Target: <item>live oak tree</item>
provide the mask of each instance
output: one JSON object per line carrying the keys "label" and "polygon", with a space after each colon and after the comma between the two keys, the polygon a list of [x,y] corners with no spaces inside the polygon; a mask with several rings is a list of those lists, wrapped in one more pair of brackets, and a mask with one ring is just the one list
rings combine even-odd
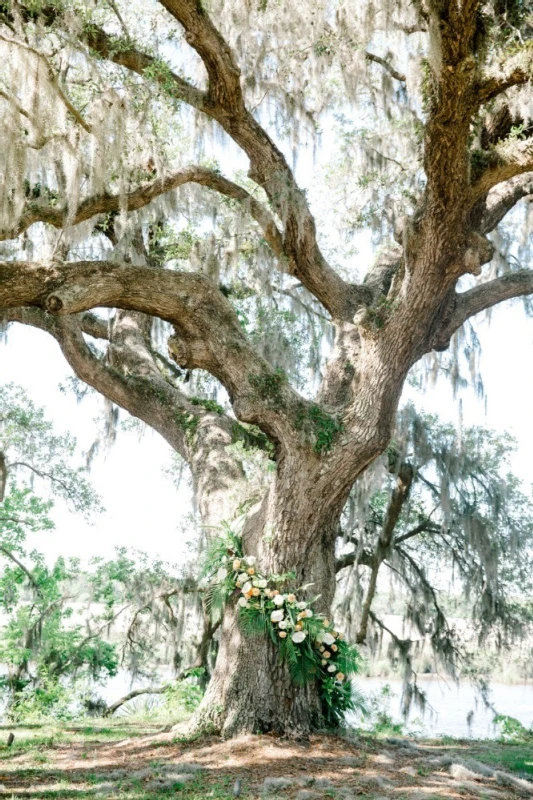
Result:
{"label": "live oak tree", "polygon": [[[530,135],[531,11],[526,2],[428,0],[406,3],[317,0],[299,4],[276,0],[166,0],[142,2],[1,2],[3,159],[2,238],[6,243],[0,270],[0,306],[7,320],[32,325],[52,334],[78,377],[161,433],[190,466],[201,522],[214,527],[245,503],[244,551],[257,557],[263,574],[295,570],[299,584],[313,583],[326,611],[334,593],[335,542],[340,516],[354,482],[389,444],[402,386],[411,367],[428,353],[443,351],[468,320],[503,301],[533,293],[533,272],[519,266],[501,231],[508,213],[521,229],[519,255],[527,250],[527,215],[517,205],[532,194],[533,141]],[[248,730],[308,731],[322,722],[317,687],[295,689],[269,642],[246,644],[229,607],[224,620],[216,669],[194,723],[231,734]],[[314,349],[317,380],[298,383],[276,348],[252,331],[239,303],[249,294],[263,299],[263,308],[306,313],[326,335]],[[250,493],[239,442],[271,451],[276,469]],[[198,370],[209,375],[227,391],[228,408],[187,390]],[[372,264],[355,255],[354,231],[370,227],[383,246]],[[116,309],[107,320],[96,308]]]}

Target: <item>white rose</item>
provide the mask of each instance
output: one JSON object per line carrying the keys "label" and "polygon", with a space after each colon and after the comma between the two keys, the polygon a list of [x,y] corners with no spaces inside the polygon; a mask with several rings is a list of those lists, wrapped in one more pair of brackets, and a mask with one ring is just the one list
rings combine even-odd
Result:
{"label": "white rose", "polygon": [[[286,620],[282,620],[279,624],[279,628],[283,629],[283,630],[287,628],[288,627],[288,623]],[[275,613],[282,613],[280,612],[272,612]]]}
{"label": "white rose", "polygon": [[293,633],[291,637],[293,642],[298,643],[299,643],[303,642],[306,637],[306,632],[304,631],[298,631],[294,633]]}
{"label": "white rose", "polygon": [[330,664],[327,669],[327,671],[331,673],[336,671],[337,667],[333,664]]}
{"label": "white rose", "polygon": [[325,632],[324,634],[323,632],[321,639],[326,645],[330,645],[334,643],[335,641],[335,637],[331,634],[327,632]]}
{"label": "white rose", "polygon": [[245,597],[241,597],[238,601],[238,605],[242,608],[246,608],[249,605],[247,600]]}
{"label": "white rose", "polygon": [[220,568],[217,573],[216,577],[219,582],[224,581],[228,574],[227,569],[223,568]]}
{"label": "white rose", "polygon": [[273,598],[273,603],[274,601],[275,605],[279,606],[283,605],[284,601],[284,596],[282,595],[277,595]]}
{"label": "white rose", "polygon": [[305,611],[305,615],[308,619],[309,618],[313,617],[313,613],[312,610],[308,609]]}
{"label": "white rose", "polygon": [[257,580],[256,584],[258,587],[263,589],[267,587],[267,583],[268,583],[266,579],[260,579],[258,580]]}
{"label": "white rose", "polygon": [[303,610],[307,608],[307,603],[302,601],[303,602],[298,602],[296,605],[299,610]]}
{"label": "white rose", "polygon": [[242,588],[241,591],[243,594],[247,594],[252,589],[252,585],[250,582],[246,582]]}
{"label": "white rose", "polygon": [[252,556],[247,556],[245,559],[247,563],[251,566],[254,566],[256,563],[256,557]]}
{"label": "white rose", "polygon": [[275,623],[280,622],[283,620],[284,614],[283,610],[276,610],[271,613],[271,621]]}
{"label": "white rose", "polygon": [[239,574],[237,579],[239,583],[243,584],[244,583],[247,581],[249,576],[248,575],[245,571],[244,573]]}

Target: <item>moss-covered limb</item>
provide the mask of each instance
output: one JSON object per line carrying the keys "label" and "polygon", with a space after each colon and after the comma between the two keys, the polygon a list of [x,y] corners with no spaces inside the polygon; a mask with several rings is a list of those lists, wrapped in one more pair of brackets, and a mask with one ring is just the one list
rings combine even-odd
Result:
{"label": "moss-covered limb", "polygon": [[311,437],[313,441],[313,448],[316,453],[321,454],[329,452],[332,448],[337,435],[344,429],[342,423],[334,416],[315,403],[306,404],[302,402],[297,405],[295,420],[295,427],[306,435]]}
{"label": "moss-covered limb", "polygon": [[224,415],[225,411],[223,407],[214,400],[194,396],[190,398],[191,404],[195,406],[200,406],[204,408],[207,412],[215,413],[220,416]]}
{"label": "moss-covered limb", "polygon": [[272,372],[254,373],[249,375],[248,379],[250,384],[257,396],[267,404],[271,408],[278,410],[282,409],[285,405],[285,401],[283,395],[283,387],[288,384],[287,376],[284,371],[278,368]]}
{"label": "moss-covered limb", "polygon": [[184,432],[188,440],[191,441],[196,434],[200,420],[198,416],[190,412],[180,409],[176,409],[174,413],[174,418],[176,423]]}
{"label": "moss-covered limb", "polygon": [[251,449],[260,450],[266,453],[270,459],[275,460],[275,446],[270,440],[257,426],[251,425],[246,425],[235,421],[232,425],[232,438],[234,443],[241,442],[246,449]]}

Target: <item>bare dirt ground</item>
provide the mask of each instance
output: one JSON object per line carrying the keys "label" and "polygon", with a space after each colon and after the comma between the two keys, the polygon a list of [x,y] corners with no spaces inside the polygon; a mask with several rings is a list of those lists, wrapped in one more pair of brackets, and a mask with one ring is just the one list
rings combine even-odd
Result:
{"label": "bare dirt ground", "polygon": [[[483,743],[462,742],[416,741],[405,739],[380,739],[364,736],[347,739],[328,735],[314,736],[308,743],[298,743],[267,736],[253,736],[227,741],[212,737],[191,742],[178,738],[173,733],[156,731],[149,724],[130,722],[116,725],[66,726],[47,729],[42,727],[15,729],[15,740],[11,747],[6,747],[8,729],[0,730],[0,796],[66,800],[111,797],[135,800],[173,796],[185,800],[225,800],[237,796],[250,800],[271,797],[311,800],[326,798],[342,800],[472,800],[480,798],[507,799],[533,797],[533,781],[526,774],[502,769],[497,748],[486,749]],[[478,760],[485,753],[490,756],[490,763]]]}

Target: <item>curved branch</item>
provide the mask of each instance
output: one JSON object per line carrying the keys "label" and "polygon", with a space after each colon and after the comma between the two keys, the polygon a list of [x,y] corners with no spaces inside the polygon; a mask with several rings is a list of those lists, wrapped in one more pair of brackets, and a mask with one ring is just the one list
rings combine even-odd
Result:
{"label": "curved branch", "polygon": [[[171,353],[179,366],[189,369],[201,368],[208,371],[224,384],[230,395],[235,413],[244,422],[258,424],[277,441],[300,442],[300,437],[293,424],[297,406],[304,402],[275,369],[253,349],[247,341],[233,307],[211,280],[202,274],[161,271],[109,262],[84,262],[48,265],[23,262],[0,262],[0,308],[39,307],[60,318],[65,331],[64,317],[96,307],[111,307],[140,312],[166,320],[175,326],[176,336],[171,338]],[[87,350],[80,329],[77,325],[70,333],[70,342],[75,350]],[[87,382],[93,385],[93,372],[108,369],[93,355]],[[120,377],[119,382],[130,386],[135,379]],[[144,418],[144,413],[134,412],[137,417]],[[125,390],[122,385],[118,395],[123,395]],[[113,385],[112,394],[118,393]]]}
{"label": "curved branch", "polygon": [[184,28],[186,41],[195,49],[205,65],[208,76],[208,91],[202,91],[189,84],[165,65],[131,46],[130,42],[120,41],[120,48],[116,40],[92,25],[86,36],[87,43],[102,56],[160,84],[164,84],[165,90],[217,121],[227,133],[246,154],[250,161],[250,177],[264,189],[275,210],[284,221],[284,252],[288,255],[287,271],[299,279],[336,319],[351,319],[360,302],[357,288],[345,282],[324,258],[317,243],[315,223],[304,192],[301,191],[283,154],[246,107],[240,83],[240,70],[229,47],[211,21],[205,9],[195,0],[158,0]]}
{"label": "curved branch", "polygon": [[28,579],[35,591],[38,596],[42,597],[41,589],[35,579],[30,570],[7,548],[0,544],[0,552],[4,554],[4,556],[13,562],[18,568],[22,570]]}
{"label": "curved branch", "polygon": [[531,81],[533,77],[533,53],[530,47],[523,49],[500,64],[493,74],[486,75],[480,82],[477,94],[479,105],[485,104],[512,87],[525,84]]}
{"label": "curved branch", "polygon": [[366,52],[365,55],[366,60],[369,61],[374,62],[380,65],[395,79],[403,83],[407,80],[405,75],[394,68],[386,59],[379,56],[370,52]]}
{"label": "curved branch", "polygon": [[472,186],[470,190],[470,200],[472,204],[498,184],[525,173],[533,172],[533,136],[523,140],[507,140],[495,146],[491,154],[492,164],[484,170],[479,178]]}
{"label": "curved branch", "polygon": [[525,174],[516,176],[508,181],[493,188],[489,193],[486,202],[486,207],[482,218],[480,232],[486,234],[494,230],[514,206],[523,198],[533,195],[533,174]]}
{"label": "curved branch", "polygon": [[[131,211],[137,210],[147,205],[156,198],[187,183],[197,183],[241,202],[260,226],[269,245],[278,258],[283,256],[282,238],[274,219],[266,207],[239,185],[225,178],[215,171],[198,166],[187,166],[169,175],[158,178],[124,195],[111,195],[106,193],[88,198],[81,203],[73,219],[69,224],[76,225],[97,215],[115,212],[122,210]],[[25,231],[35,222],[44,222],[59,228],[66,224],[68,213],[67,206],[59,207],[39,201],[34,201],[29,203],[16,228],[12,230],[0,232],[0,241],[14,238]]]}
{"label": "curved branch", "polygon": [[518,270],[503,275],[495,279],[480,284],[465,292],[456,295],[455,307],[450,319],[439,334],[439,338],[449,339],[457,329],[471,317],[496,305],[506,300],[522,296],[533,294],[533,270]]}
{"label": "curved branch", "polygon": [[[80,126],[84,128],[86,132],[91,133],[92,128],[84,119],[80,113],[71,102],[60,85],[52,66],[44,54],[22,41],[0,34],[0,40],[10,45],[21,48],[33,54],[39,60],[43,62],[46,68],[50,82],[59,97],[69,112]],[[19,112],[28,117],[28,113],[19,106]]]}
{"label": "curved branch", "polygon": [[79,324],[83,332],[93,338],[98,339],[109,340],[110,337],[109,324],[107,320],[102,319],[95,314],[90,312],[87,312],[79,316]]}
{"label": "curved branch", "polygon": [[16,467],[23,467],[29,470],[41,478],[50,480],[52,482],[58,483],[63,489],[67,495],[71,495],[72,491],[67,482],[59,478],[52,473],[41,470],[26,462],[22,461],[18,461],[8,464],[9,469]]}
{"label": "curved branch", "polygon": [[[132,45],[130,40],[115,38],[93,24],[86,28],[85,39],[88,46],[102,57],[136,73],[142,75],[149,72],[155,82],[164,87],[165,91],[176,98],[185,102],[200,111],[206,111],[207,105],[207,97],[206,93],[198,89],[170,69],[161,70],[161,60],[144,53]],[[50,15],[55,19],[56,13],[55,8]]]}
{"label": "curved branch", "polygon": [[[48,333],[56,339],[67,361],[79,378],[113,402],[153,427],[187,462],[190,458],[185,429],[176,423],[181,414],[193,414],[192,408],[185,397],[180,403],[180,393],[171,387],[162,379],[153,386],[150,379],[139,377],[126,377],[118,369],[112,369],[96,356],[85,341],[82,333],[83,321],[86,315],[81,316],[81,328],[76,317],[56,318],[37,308],[16,308],[7,313],[7,322],[17,322],[35,327]],[[202,408],[194,409],[194,413],[202,412]]]}

